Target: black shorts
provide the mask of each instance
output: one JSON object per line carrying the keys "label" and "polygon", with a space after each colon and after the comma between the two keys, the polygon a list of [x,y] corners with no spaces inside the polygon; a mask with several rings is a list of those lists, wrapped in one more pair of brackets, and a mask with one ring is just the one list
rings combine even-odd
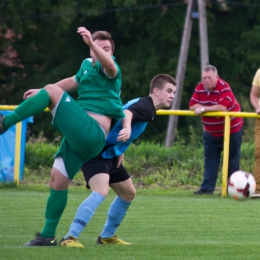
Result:
{"label": "black shorts", "polygon": [[84,164],[81,169],[83,173],[84,177],[86,181],[86,188],[90,188],[88,184],[89,180],[95,175],[101,173],[105,173],[109,174],[110,178],[109,183],[116,183],[124,181],[130,178],[130,175],[122,164],[117,169],[117,157],[115,158],[109,159],[105,159],[100,155],[96,156],[98,157],[93,158]]}

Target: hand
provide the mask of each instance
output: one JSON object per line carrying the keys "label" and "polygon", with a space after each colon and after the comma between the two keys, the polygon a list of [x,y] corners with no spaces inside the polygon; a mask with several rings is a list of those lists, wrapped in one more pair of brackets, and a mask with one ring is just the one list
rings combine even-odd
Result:
{"label": "hand", "polygon": [[203,113],[202,108],[203,107],[197,107],[194,111],[196,115],[199,115]]}
{"label": "hand", "polygon": [[83,36],[83,39],[86,44],[90,47],[93,45],[93,40],[90,32],[84,27],[79,27],[77,31],[77,32]]}
{"label": "hand", "polygon": [[256,110],[256,113],[259,114],[260,112],[260,108],[259,106]]}
{"label": "hand", "polygon": [[122,154],[117,157],[118,161],[117,164],[117,168],[121,167],[120,166],[123,162],[124,158],[124,154]]}
{"label": "hand", "polygon": [[26,91],[23,96],[23,99],[26,99],[33,96],[37,94],[41,89],[31,89],[27,91]]}
{"label": "hand", "polygon": [[130,138],[131,132],[131,128],[123,128],[119,133],[117,139],[117,141],[121,141],[125,142]]}

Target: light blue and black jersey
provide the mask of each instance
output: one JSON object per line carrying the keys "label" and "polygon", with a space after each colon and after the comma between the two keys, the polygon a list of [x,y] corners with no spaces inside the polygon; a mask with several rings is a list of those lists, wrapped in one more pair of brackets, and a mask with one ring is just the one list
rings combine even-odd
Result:
{"label": "light blue and black jersey", "polygon": [[124,111],[126,109],[132,112],[133,116],[131,126],[132,130],[131,135],[128,141],[124,142],[120,141],[117,141],[118,134],[122,128],[122,124],[119,120],[116,125],[112,129],[107,136],[105,146],[102,153],[102,158],[110,159],[118,156],[124,153],[129,146],[131,142],[135,139],[140,136],[145,129],[149,121],[153,120],[156,113],[153,103],[152,99],[149,95],[148,97],[137,98],[130,101],[123,106]]}

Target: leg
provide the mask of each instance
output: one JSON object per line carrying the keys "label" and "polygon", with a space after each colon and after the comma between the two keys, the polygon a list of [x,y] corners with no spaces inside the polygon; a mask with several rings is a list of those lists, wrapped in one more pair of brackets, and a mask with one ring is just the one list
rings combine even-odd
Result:
{"label": "leg", "polygon": [[[65,92],[64,92],[58,104],[52,111],[53,119],[52,126],[60,132],[64,137],[62,141],[59,149],[55,156],[58,157],[62,157],[64,161],[66,169],[70,179],[73,179],[83,165],[83,164],[99,154],[103,148],[105,141],[105,137],[104,133],[97,122],[87,114],[79,104],[74,100]],[[100,171],[95,173],[100,173],[104,171]]]}
{"label": "leg", "polygon": [[86,200],[84,200],[78,208],[75,216],[73,221],[70,226],[70,230],[64,238],[65,239],[71,236],[77,239],[83,230],[87,225],[95,213],[95,212],[98,207],[103,201],[107,195],[108,194],[109,186],[109,175],[105,173],[101,173],[92,177],[89,182],[89,186],[91,187],[92,192],[88,197]]}
{"label": "leg", "polygon": [[126,180],[118,183],[111,183],[110,186],[121,199],[125,201],[132,201],[134,198],[136,194],[136,190],[132,182],[131,178],[130,178]]}
{"label": "leg", "polygon": [[92,192],[88,198],[82,202],[78,208],[75,216],[73,221],[70,226],[69,232],[67,234],[60,242],[60,246],[73,247],[84,247],[77,239],[81,233],[87,225],[95,213],[95,212],[98,207],[103,201],[107,195],[109,191],[109,183],[108,164],[108,160],[103,159],[101,156],[97,156],[84,164],[81,168],[87,184],[87,188],[91,188]]}
{"label": "leg", "polygon": [[220,160],[220,156],[223,146],[223,138],[218,138],[214,137],[208,133],[206,131],[204,134],[204,178],[201,186],[201,190],[209,191],[214,192],[218,174]]}
{"label": "leg", "polygon": [[242,139],[242,128],[239,132],[231,134],[230,137],[229,157],[228,172],[228,178],[230,177],[232,173],[239,170],[240,156],[240,150]]}
{"label": "leg", "polygon": [[67,190],[70,183],[70,179],[64,175],[61,171],[54,167],[53,167],[51,171],[50,188],[50,195],[47,201],[45,216],[46,219],[44,227],[40,234],[39,232],[35,239],[25,244],[25,246],[48,246],[57,245],[57,240],[55,236],[56,229],[58,225],[61,216],[66,206],[67,202]]}
{"label": "leg", "polygon": [[125,216],[130,205],[136,194],[136,191],[133,185],[131,178],[124,181],[116,183],[111,183],[110,185],[112,189],[116,192],[118,196],[115,199],[111,205],[108,212],[107,220],[103,229],[99,237],[97,242],[101,244],[122,244],[126,245],[130,243],[125,242],[115,236],[115,232],[120,225]]}
{"label": "leg", "polygon": [[256,119],[255,132],[255,152],[254,171],[254,176],[256,183],[256,189],[255,193],[260,195],[260,119]]}
{"label": "leg", "polygon": [[10,114],[4,117],[1,114],[0,119],[0,134],[5,132],[8,128],[17,123],[31,116],[37,115],[43,111],[48,107],[51,109],[55,107],[62,95],[63,91],[62,89],[55,85],[47,85],[46,87],[42,89],[34,96],[27,99],[16,108],[13,113]]}
{"label": "leg", "polygon": [[50,195],[47,202],[45,216],[46,220],[45,225],[42,231],[41,232],[41,236],[46,237],[50,237],[55,235],[58,224],[61,216],[66,206],[67,202],[67,196],[70,180],[69,178],[64,176],[60,171],[55,168],[52,168],[51,174],[50,187],[51,190]]}

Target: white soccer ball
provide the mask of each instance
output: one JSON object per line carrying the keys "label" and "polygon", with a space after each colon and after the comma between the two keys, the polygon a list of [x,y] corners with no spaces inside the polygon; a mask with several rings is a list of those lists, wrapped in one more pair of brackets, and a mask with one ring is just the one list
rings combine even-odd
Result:
{"label": "white soccer ball", "polygon": [[234,172],[230,177],[228,181],[228,195],[233,198],[237,200],[250,198],[254,193],[256,188],[256,183],[254,178],[252,174],[241,170]]}

